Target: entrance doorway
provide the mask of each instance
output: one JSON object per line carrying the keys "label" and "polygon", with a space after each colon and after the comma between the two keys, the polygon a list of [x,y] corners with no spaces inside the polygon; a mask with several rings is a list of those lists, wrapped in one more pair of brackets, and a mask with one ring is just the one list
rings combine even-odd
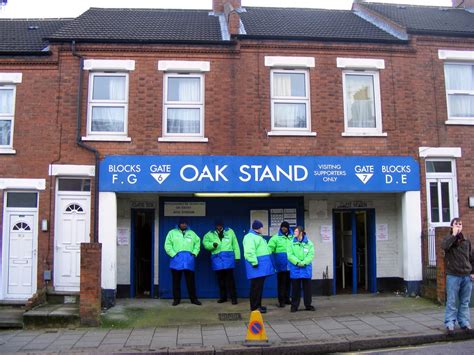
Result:
{"label": "entrance doorway", "polygon": [[38,193],[34,192],[7,192],[5,200],[3,238],[0,242],[2,243],[3,261],[2,269],[3,271],[3,299],[25,300],[31,297],[36,289],[36,280],[37,250],[38,232],[36,227],[38,223],[38,214],[37,210],[38,202]]}
{"label": "entrance doorway", "polygon": [[131,242],[131,264],[130,297],[154,297],[154,291],[153,282],[154,276],[153,270],[154,264],[154,221],[155,209],[132,209]]}
{"label": "entrance doorway", "polygon": [[[267,211],[266,222],[271,225],[273,216],[276,212],[291,211],[298,225],[303,225],[304,207],[304,199],[300,197],[239,198],[206,198],[192,199],[184,197],[169,197],[160,199],[159,250],[159,288],[160,298],[172,298],[172,283],[169,265],[170,259],[163,248],[166,236],[170,229],[175,228],[180,216],[164,216],[165,202],[199,202],[205,204],[206,216],[185,216],[191,229],[202,239],[208,231],[213,229],[216,220],[222,220],[226,225],[234,230],[240,247],[241,255],[241,261],[236,264],[234,271],[235,283],[238,297],[248,297],[250,290],[250,283],[246,276],[242,240],[249,230],[251,222],[251,210]],[[196,260],[196,268],[195,272],[196,288],[198,298],[219,298],[219,290],[215,273],[212,269],[211,262],[211,253],[204,248],[201,242],[201,250]],[[266,278],[262,297],[277,297],[277,291],[276,274]],[[187,288],[183,279],[182,282],[182,298],[188,298]],[[277,230],[279,228],[281,221],[275,222]],[[270,236],[265,235],[264,239],[268,240]]]}
{"label": "entrance doorway", "polygon": [[334,281],[333,293],[345,293],[376,292],[376,282],[375,213],[373,209],[362,210],[335,210],[333,214],[334,236]]}
{"label": "entrance doorway", "polygon": [[56,291],[79,292],[80,286],[80,243],[90,242],[90,212],[91,208],[90,185],[90,179],[86,178],[58,178],[57,185],[55,217],[55,226],[54,273],[54,286]]}

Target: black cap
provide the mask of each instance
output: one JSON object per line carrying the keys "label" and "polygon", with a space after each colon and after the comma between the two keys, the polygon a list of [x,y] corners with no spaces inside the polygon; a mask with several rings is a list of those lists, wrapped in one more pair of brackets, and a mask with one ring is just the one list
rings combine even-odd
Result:
{"label": "black cap", "polygon": [[184,224],[188,224],[188,222],[186,218],[181,217],[180,219],[179,217],[178,225]]}
{"label": "black cap", "polygon": [[286,227],[289,231],[290,227],[290,226],[288,222],[287,221],[283,221],[281,224],[280,229],[284,227]]}

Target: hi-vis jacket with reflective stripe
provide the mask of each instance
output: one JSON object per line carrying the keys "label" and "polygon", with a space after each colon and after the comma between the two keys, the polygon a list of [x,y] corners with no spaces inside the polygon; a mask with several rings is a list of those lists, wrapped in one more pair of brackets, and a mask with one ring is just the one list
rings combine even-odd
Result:
{"label": "hi-vis jacket with reflective stripe", "polygon": [[200,248],[200,239],[195,232],[188,228],[184,231],[181,231],[178,227],[169,231],[166,237],[164,247],[167,254],[171,257],[170,264],[170,269],[181,270],[190,270],[194,271],[195,267],[195,258],[199,254]]}
{"label": "hi-vis jacket with reflective stripe", "polygon": [[[209,231],[203,238],[203,244],[205,248],[211,252],[211,261],[213,270],[218,270],[234,268],[236,259],[240,259],[240,248],[234,231],[230,228],[225,228],[223,231],[223,236],[222,240],[220,239],[217,231],[215,230]],[[217,247],[212,246],[217,242]]]}

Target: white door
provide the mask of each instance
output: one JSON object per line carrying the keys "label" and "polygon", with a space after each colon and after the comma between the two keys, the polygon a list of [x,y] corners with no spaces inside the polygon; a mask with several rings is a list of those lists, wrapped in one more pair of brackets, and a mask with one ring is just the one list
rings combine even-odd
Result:
{"label": "white door", "polygon": [[90,196],[85,196],[63,195],[59,194],[57,198],[56,213],[55,252],[55,258],[54,277],[55,289],[59,291],[79,291],[80,283],[80,243],[85,242],[90,242]]}
{"label": "white door", "polygon": [[9,213],[8,226],[8,239],[7,244],[8,270],[6,284],[5,298],[16,299],[26,299],[32,296],[34,290],[35,278],[36,249],[35,236],[36,236],[35,223],[36,217],[34,213]]}

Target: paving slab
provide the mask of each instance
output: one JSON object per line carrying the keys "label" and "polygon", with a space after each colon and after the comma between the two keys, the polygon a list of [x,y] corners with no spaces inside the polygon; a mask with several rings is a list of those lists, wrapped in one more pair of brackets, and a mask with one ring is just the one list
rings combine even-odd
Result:
{"label": "paving slab", "polygon": [[[0,353],[23,351],[35,352],[96,353],[121,352],[129,353],[140,352],[179,353],[220,354],[225,350],[229,353],[290,353],[333,352],[427,343],[447,340],[443,326],[444,310],[440,307],[422,300],[358,295],[349,297],[335,298],[329,297],[317,298],[318,308],[317,312],[302,312],[290,313],[288,309],[281,309],[271,306],[274,302],[268,300],[269,312],[263,315],[265,328],[269,339],[270,347],[257,349],[242,346],[246,337],[249,312],[247,304],[241,306],[242,321],[209,322],[213,312],[217,320],[217,312],[237,311],[229,306],[216,305],[213,301],[204,300],[202,310],[198,307],[183,307],[173,316],[179,318],[179,312],[184,312],[187,317],[194,319],[194,323],[160,325],[159,323],[148,326],[130,327],[125,329],[107,328],[89,328],[28,331],[0,332]],[[163,300],[153,300],[137,303],[127,300],[125,304],[135,307],[148,307],[152,310],[163,306]],[[457,330],[455,340],[469,336]],[[165,307],[170,308],[168,300]]]}

